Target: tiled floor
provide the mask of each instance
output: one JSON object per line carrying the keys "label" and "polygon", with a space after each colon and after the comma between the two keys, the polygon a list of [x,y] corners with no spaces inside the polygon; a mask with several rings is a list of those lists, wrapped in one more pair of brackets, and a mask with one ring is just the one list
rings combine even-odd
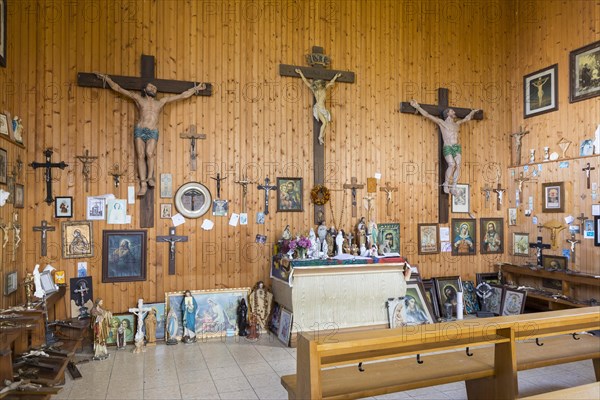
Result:
{"label": "tiled floor", "polygon": [[[195,344],[168,346],[161,343],[141,354],[132,354],[133,346],[117,352],[114,347],[110,348],[110,357],[106,360],[77,365],[84,378],[74,381],[67,375],[66,385],[55,398],[72,399],[287,399],[287,393],[280,384],[280,376],[294,373],[296,368],[296,350],[285,347],[271,336],[263,334],[258,342],[252,343],[240,338],[213,339]],[[595,382],[591,360],[523,372],[519,374],[520,397]],[[376,399],[466,399],[465,385],[461,382],[381,396]]]}

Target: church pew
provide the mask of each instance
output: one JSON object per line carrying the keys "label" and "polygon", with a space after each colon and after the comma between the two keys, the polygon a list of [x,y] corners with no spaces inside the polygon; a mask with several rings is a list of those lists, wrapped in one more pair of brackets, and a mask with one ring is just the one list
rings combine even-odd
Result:
{"label": "church pew", "polygon": [[578,399],[576,400],[593,399],[595,400],[600,398],[600,382],[596,382],[578,386],[571,388],[564,389],[521,398],[521,400],[555,400]]}

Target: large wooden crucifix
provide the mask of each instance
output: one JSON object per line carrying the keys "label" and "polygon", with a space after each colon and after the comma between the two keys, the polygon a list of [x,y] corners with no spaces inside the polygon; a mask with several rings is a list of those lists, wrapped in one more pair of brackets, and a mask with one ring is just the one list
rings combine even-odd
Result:
{"label": "large wooden crucifix", "polygon": [[[438,134],[439,172],[438,199],[438,217],[439,223],[448,223],[449,213],[449,195],[442,190],[441,182],[445,182],[445,177],[446,169],[442,160],[445,159],[443,152],[444,145],[441,131],[438,127],[439,136]],[[449,108],[455,111],[456,118],[466,118],[473,109],[453,107],[449,107],[449,90],[446,88],[438,88],[438,105],[420,104],[421,108],[433,116],[438,116],[442,115],[443,111]],[[417,114],[419,112],[408,102],[402,102],[400,105],[400,112],[403,113]],[[483,120],[483,111],[480,110],[473,115],[472,120]]]}
{"label": "large wooden crucifix", "polygon": [[190,171],[196,171],[197,167],[197,161],[196,163],[197,158],[196,141],[201,140],[207,139],[205,134],[197,133],[196,129],[196,125],[191,125],[185,133],[180,133],[180,138],[190,140]]}
{"label": "large wooden crucifix", "polygon": [[41,168],[46,168],[45,174],[46,188],[46,199],[44,200],[49,206],[54,200],[52,196],[52,168],[56,168],[65,169],[68,165],[63,161],[56,163],[51,162],[53,151],[49,148],[44,151],[46,159],[45,163],[33,162],[29,165],[34,169]]}
{"label": "large wooden crucifix", "polygon": [[175,243],[180,242],[188,242],[188,236],[176,235],[176,227],[169,227],[169,236],[157,236],[157,242],[166,242],[170,244],[169,251],[169,275],[175,275],[175,257],[176,253],[175,248]]}
{"label": "large wooden crucifix", "polygon": [[390,182],[386,182],[385,186],[380,188],[379,190],[385,192],[386,194],[386,215],[389,216],[391,215],[390,210],[390,205],[392,198],[392,193],[398,191],[398,187],[391,187]]}
{"label": "large wooden crucifix", "polygon": [[55,227],[53,226],[48,226],[48,224],[46,220],[42,220],[41,225],[42,226],[35,226],[33,227],[33,231],[37,231],[41,232],[41,256],[46,256],[47,254],[47,231],[55,231]]}
{"label": "large wooden crucifix", "polygon": [[[149,83],[153,84],[156,88],[156,90],[165,93],[173,93],[180,94],[195,87],[197,82],[157,79],[155,72],[155,56],[141,55],[141,76],[137,77],[110,75],[112,81],[125,90],[143,91]],[[150,228],[154,226],[154,189],[152,185],[148,185],[150,186],[143,196],[141,196],[140,219],[140,228]],[[104,80],[99,77],[94,73],[79,72],[78,75],[78,85],[84,87],[109,88]],[[209,83],[205,83],[205,89],[195,91],[194,95],[205,96],[212,96],[212,85]]]}
{"label": "large wooden crucifix", "polygon": [[[311,66],[297,66],[284,64],[280,64],[279,71],[280,75],[290,77],[303,78],[296,70],[300,70],[305,79],[312,79],[313,85],[317,84],[320,80],[324,85],[326,80],[331,82],[339,73],[339,75],[333,82],[354,83],[355,79],[355,72],[326,69],[330,63],[329,57],[324,54],[323,47],[313,46],[312,53],[306,55],[307,63]],[[313,103],[313,112],[315,117],[313,120],[313,163],[314,185],[325,185],[325,164],[324,147],[319,140],[321,133],[322,122],[318,120],[319,102],[315,95]],[[324,205],[318,205],[314,204],[314,221],[318,224],[325,219],[325,209]],[[328,110],[323,110],[328,114]]]}

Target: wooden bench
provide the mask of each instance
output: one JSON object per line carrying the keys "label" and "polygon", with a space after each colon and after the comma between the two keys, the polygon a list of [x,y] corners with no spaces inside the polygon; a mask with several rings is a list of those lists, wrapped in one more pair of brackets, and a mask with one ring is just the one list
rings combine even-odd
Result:
{"label": "wooden bench", "polygon": [[571,388],[564,389],[523,398],[520,400],[560,400],[573,399],[584,400],[591,399],[596,400],[600,398],[600,382],[596,382],[585,385],[578,386]]}
{"label": "wooden bench", "polygon": [[291,399],[343,399],[367,397],[460,381],[465,381],[469,399],[515,399],[518,394],[517,371],[589,359],[593,360],[596,376],[600,381],[600,338],[589,335],[572,336],[571,333],[600,329],[600,306],[572,310],[564,310],[516,316],[466,320],[426,325],[348,333],[322,332],[302,333],[298,335],[297,375],[282,376],[281,381]]}

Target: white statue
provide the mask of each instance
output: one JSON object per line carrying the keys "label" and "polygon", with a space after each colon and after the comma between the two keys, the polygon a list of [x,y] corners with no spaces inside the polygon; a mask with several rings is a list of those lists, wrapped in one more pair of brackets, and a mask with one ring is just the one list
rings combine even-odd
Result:
{"label": "white statue", "polygon": [[337,254],[338,256],[343,254],[343,244],[344,240],[341,228],[338,232],[335,240],[337,249]]}
{"label": "white statue", "polygon": [[309,233],[309,239],[311,244],[308,253],[308,257],[311,258],[318,258],[319,256],[319,242],[317,238],[313,228],[311,226]]}
{"label": "white statue", "polygon": [[529,161],[530,163],[534,163],[535,161],[535,149],[530,149],[530,157]]}
{"label": "white statue", "polygon": [[594,149],[594,154],[600,154],[600,126],[599,124],[595,132]]}
{"label": "white statue", "polygon": [[0,207],[5,205],[6,203],[6,201],[10,195],[10,192],[0,189]]}
{"label": "white statue", "polygon": [[137,316],[137,330],[134,338],[135,342],[135,346],[134,353],[141,353],[144,342],[144,337],[143,328],[144,324],[143,322],[144,318],[149,311],[152,309],[148,307],[144,307],[143,299],[138,299],[137,308],[129,308],[129,312]]}
{"label": "white statue", "polygon": [[317,231],[317,235],[321,246],[322,246],[326,239],[328,229],[325,223],[325,221],[324,221],[318,226]]}
{"label": "white statue", "polygon": [[369,252],[364,244],[361,244],[360,249],[360,255],[364,257],[369,256]]}
{"label": "white statue", "polygon": [[41,282],[41,275],[39,269],[40,265],[36,264],[34,268],[33,275],[34,279],[35,289],[34,296],[39,298],[43,298],[45,296],[45,292],[42,287]]}
{"label": "white statue", "polygon": [[328,257],[328,252],[329,250],[327,242],[324,240],[321,245],[322,245],[321,249],[320,258],[325,259],[329,258]]}

